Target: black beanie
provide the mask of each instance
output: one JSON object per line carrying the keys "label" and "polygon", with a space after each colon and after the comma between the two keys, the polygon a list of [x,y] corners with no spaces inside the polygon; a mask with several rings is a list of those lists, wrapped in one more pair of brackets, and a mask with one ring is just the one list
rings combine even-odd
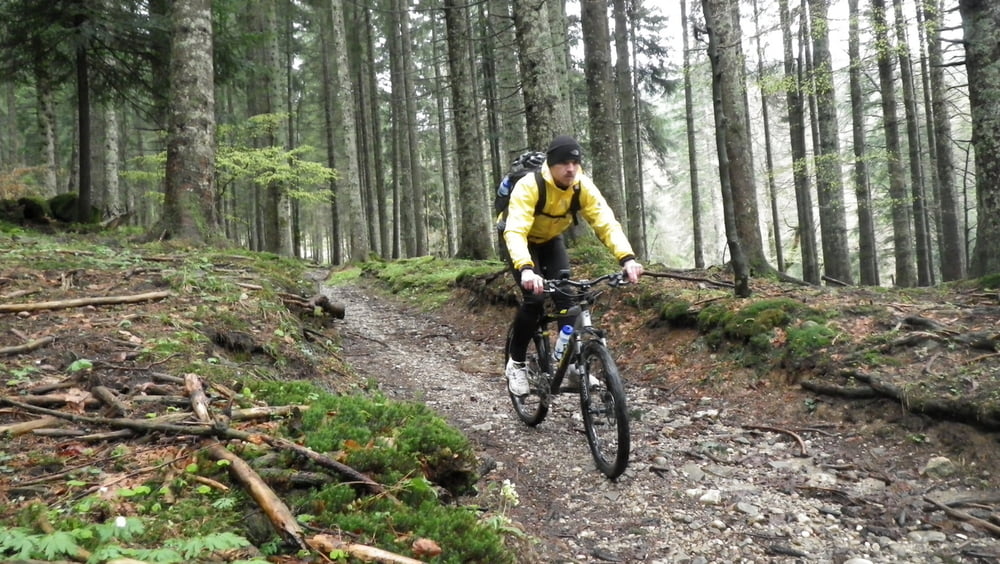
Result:
{"label": "black beanie", "polygon": [[553,139],[548,148],[546,154],[548,165],[553,165],[571,161],[582,162],[582,149],[578,142],[572,137],[567,135],[559,135]]}

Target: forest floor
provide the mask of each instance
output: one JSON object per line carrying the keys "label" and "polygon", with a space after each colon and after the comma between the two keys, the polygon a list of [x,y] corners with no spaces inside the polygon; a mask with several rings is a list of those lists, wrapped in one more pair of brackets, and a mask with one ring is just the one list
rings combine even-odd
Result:
{"label": "forest floor", "polygon": [[[666,271],[601,299],[597,322],[607,330],[626,382],[633,422],[631,468],[616,482],[608,482],[593,468],[571,397],[560,398],[547,421],[535,429],[523,426],[513,415],[500,373],[503,336],[511,315],[511,285],[506,275],[477,277],[454,288],[448,305],[428,311],[369,277],[323,290],[347,315],[316,330],[340,342],[338,356],[351,370],[335,370],[301,354],[291,359],[286,377],[320,381],[330,389],[349,390],[370,381],[391,397],[424,402],[470,437],[484,463],[480,495],[465,501],[487,505],[505,479],[517,488],[521,502],[508,513],[527,539],[517,560],[528,562],[697,562],[806,560],[824,562],[1000,562],[1000,444],[1000,297],[995,287],[977,284],[918,290],[807,287],[755,280],[750,301],[719,297],[725,273]],[[99,389],[110,390],[134,411],[142,396],[174,397],[177,378],[160,377],[210,349],[225,362],[269,363],[269,353],[253,340],[274,331],[277,317],[253,304],[262,273],[245,270],[240,256],[215,256],[205,268],[229,274],[247,289],[244,303],[235,312],[253,321],[255,331],[238,356],[219,351],[234,344],[220,333],[196,351],[178,347],[161,366],[145,364],[136,352],[154,343],[173,344],[186,329],[177,316],[211,305],[202,293],[162,296],[165,272],[192,259],[182,253],[146,257],[110,268],[98,262],[70,270],[46,267],[53,250],[32,259],[24,241],[6,241],[21,246],[15,256],[0,260],[0,325],[0,351],[7,398],[78,415],[109,406]],[[94,452],[77,437],[94,431],[49,423],[46,433],[20,431],[0,448],[0,492],[57,499],[68,493],[46,479],[71,465],[110,465],[116,438]],[[733,328],[713,341],[696,315],[715,303],[733,312],[767,300],[790,301],[823,313],[835,337],[789,355],[795,328],[816,322],[795,319],[769,332],[769,352],[754,354]],[[691,313],[683,327],[664,321],[660,306],[666,297],[684,295]],[[9,404],[0,411],[0,427],[35,421]],[[90,359],[87,369],[75,374],[70,367],[79,359]],[[96,296],[132,296],[110,305]],[[167,443],[144,455],[163,459]],[[60,307],[25,307],[57,299]],[[39,452],[52,456],[52,465],[39,464]],[[110,467],[125,485],[136,480]]]}

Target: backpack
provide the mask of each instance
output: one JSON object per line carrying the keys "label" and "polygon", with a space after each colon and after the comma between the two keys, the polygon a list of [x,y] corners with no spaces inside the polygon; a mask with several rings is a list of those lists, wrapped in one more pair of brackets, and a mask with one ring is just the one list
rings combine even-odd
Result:
{"label": "backpack", "polygon": [[[546,202],[545,182],[541,172],[541,167],[546,159],[546,154],[542,152],[526,152],[515,159],[511,164],[510,168],[497,187],[494,203],[494,212],[499,215],[497,230],[502,233],[505,227],[505,223],[511,191],[521,178],[530,173],[534,174],[539,196],[534,211],[534,215],[550,215],[543,212]],[[577,213],[580,209],[580,188],[578,183],[574,190],[568,214],[572,214],[574,223],[578,224]]]}

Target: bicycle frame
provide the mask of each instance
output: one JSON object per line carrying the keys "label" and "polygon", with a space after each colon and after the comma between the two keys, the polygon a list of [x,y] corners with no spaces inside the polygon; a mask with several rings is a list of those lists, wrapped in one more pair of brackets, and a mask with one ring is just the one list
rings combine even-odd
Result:
{"label": "bicycle frame", "polygon": [[585,339],[595,339],[600,341],[602,345],[607,346],[606,335],[604,331],[593,326],[590,308],[596,301],[601,292],[594,291],[594,287],[605,281],[613,287],[623,284],[621,275],[616,273],[602,276],[593,280],[580,282],[573,282],[566,279],[545,281],[545,291],[549,294],[561,291],[561,285],[568,284],[582,292],[573,298],[579,301],[563,314],[555,312],[547,312],[539,319],[539,330],[542,335],[547,335],[549,327],[563,317],[571,316],[575,318],[573,334],[559,363],[550,374],[552,393],[558,393],[562,381],[570,365],[574,363],[578,363]]}

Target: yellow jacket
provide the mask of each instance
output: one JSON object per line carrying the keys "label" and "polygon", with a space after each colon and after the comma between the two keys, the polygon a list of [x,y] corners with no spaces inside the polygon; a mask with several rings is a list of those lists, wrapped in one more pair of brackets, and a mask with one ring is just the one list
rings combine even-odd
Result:
{"label": "yellow jacket", "polygon": [[[511,191],[505,230],[503,234],[515,270],[535,266],[528,250],[528,244],[544,243],[563,233],[572,225],[573,217],[569,213],[575,185],[565,189],[556,187],[547,164],[542,167],[542,175],[545,180],[546,198],[543,214],[535,215],[535,209],[538,199],[538,192],[534,174],[528,174],[521,178]],[[599,239],[613,254],[618,261],[623,262],[629,258],[634,258],[634,253],[623,230],[603,196],[589,177],[581,171],[577,176],[577,183],[580,188],[580,214],[592,228]]]}

